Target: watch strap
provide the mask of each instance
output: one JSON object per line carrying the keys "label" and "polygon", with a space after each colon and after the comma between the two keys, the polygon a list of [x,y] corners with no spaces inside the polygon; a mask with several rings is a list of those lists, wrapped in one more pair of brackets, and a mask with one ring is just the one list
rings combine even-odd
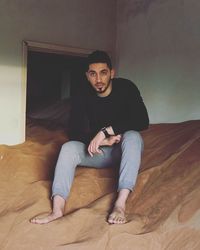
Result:
{"label": "watch strap", "polygon": [[103,127],[101,130],[104,134],[106,138],[110,137],[110,134],[107,132],[106,127]]}

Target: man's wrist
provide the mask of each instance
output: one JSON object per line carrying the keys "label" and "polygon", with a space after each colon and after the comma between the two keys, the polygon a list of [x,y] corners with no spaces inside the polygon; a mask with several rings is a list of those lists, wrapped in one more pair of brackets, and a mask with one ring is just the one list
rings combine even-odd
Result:
{"label": "man's wrist", "polygon": [[110,127],[106,127],[106,129],[109,135],[112,136],[116,134],[114,132],[112,126],[108,126]]}
{"label": "man's wrist", "polygon": [[105,138],[109,138],[110,136],[110,134],[108,132],[106,127],[104,127],[99,131],[103,132],[103,133],[105,136]]}

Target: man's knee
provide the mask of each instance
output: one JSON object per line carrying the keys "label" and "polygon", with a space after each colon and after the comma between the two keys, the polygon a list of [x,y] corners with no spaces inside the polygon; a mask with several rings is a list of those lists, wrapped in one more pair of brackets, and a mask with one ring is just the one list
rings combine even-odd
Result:
{"label": "man's knee", "polygon": [[84,144],[78,141],[69,141],[65,143],[62,145],[61,151],[63,152],[67,152],[71,154],[77,153],[78,152],[82,149]]}
{"label": "man's knee", "polygon": [[143,148],[143,140],[139,132],[132,130],[128,130],[130,131],[126,131],[122,136],[122,142],[128,142],[133,143],[139,145],[141,145]]}

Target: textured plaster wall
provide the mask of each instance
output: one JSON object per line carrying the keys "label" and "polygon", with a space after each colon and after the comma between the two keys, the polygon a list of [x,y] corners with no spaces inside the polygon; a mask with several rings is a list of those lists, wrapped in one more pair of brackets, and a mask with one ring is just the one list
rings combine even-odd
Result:
{"label": "textured plaster wall", "polygon": [[0,144],[16,144],[24,141],[25,137],[23,112],[22,105],[24,105],[22,96],[23,92],[22,79],[22,40],[29,40],[52,43],[63,45],[88,49],[103,49],[112,52],[115,44],[116,4],[115,0],[83,0],[61,0],[57,1],[53,0],[42,0],[38,1],[34,0],[1,0],[0,3],[0,91],[0,112],[1,116],[0,129]]}
{"label": "textured plaster wall", "polygon": [[200,75],[199,71],[200,59],[200,2],[196,0],[105,0],[98,1],[94,0],[43,0],[39,1],[31,0],[0,0],[0,7],[0,112],[1,116],[0,129],[0,144],[15,144],[25,141],[24,123],[22,111],[22,96],[23,92],[22,79],[22,40],[30,40],[91,49],[103,49],[113,52],[116,48],[116,56],[118,75],[132,79],[137,84],[141,91],[150,114],[151,123],[164,122],[174,122],[200,118],[200,100],[199,96],[200,90]]}
{"label": "textured plaster wall", "polygon": [[187,120],[200,118],[200,72],[199,68],[200,62],[200,1],[193,0],[118,0],[117,11],[117,39],[116,52],[118,64],[118,72],[120,76],[126,77],[131,79],[137,84],[141,91],[149,112],[151,123],[168,122],[178,122]]}

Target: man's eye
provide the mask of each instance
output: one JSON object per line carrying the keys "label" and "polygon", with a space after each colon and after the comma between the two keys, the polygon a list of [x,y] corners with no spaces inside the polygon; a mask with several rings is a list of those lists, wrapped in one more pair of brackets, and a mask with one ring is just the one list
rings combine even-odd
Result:
{"label": "man's eye", "polygon": [[107,71],[103,71],[100,73],[104,76],[106,76],[108,72]]}
{"label": "man's eye", "polygon": [[91,72],[89,73],[90,77],[95,77],[96,75],[96,73],[95,72]]}

